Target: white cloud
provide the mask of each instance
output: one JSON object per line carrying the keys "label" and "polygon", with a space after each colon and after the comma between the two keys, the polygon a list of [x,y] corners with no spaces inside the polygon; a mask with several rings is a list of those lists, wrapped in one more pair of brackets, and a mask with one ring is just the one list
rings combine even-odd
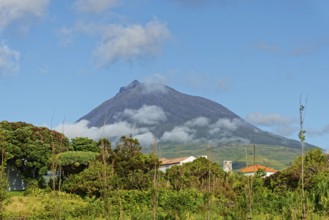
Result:
{"label": "white cloud", "polygon": [[168,92],[168,88],[163,84],[157,83],[146,82],[144,83],[143,84],[142,91],[144,94],[155,93],[161,93],[163,94]]}
{"label": "white cloud", "polygon": [[54,130],[59,131],[57,132],[62,132],[69,138],[82,137],[86,137],[90,138],[94,140],[98,140],[101,138],[108,138],[112,141],[117,141],[123,135],[127,136],[131,135],[135,138],[139,140],[140,144],[143,146],[148,146],[152,145],[155,139],[154,134],[147,129],[142,127],[138,128],[129,123],[125,121],[118,122],[113,124],[106,125],[99,128],[97,127],[88,127],[89,122],[86,120],[81,120],[80,122],[74,123],[61,124],[57,126]]}
{"label": "white cloud", "polygon": [[0,0],[0,31],[2,30],[12,23],[16,21],[25,19],[31,16],[34,17],[41,17],[44,13],[49,3],[49,0]]}
{"label": "white cloud", "polygon": [[166,77],[160,74],[153,74],[153,75],[146,77],[143,81],[143,83],[150,84],[154,83],[161,84],[167,84],[167,80]]}
{"label": "white cloud", "polygon": [[100,128],[101,129],[102,129],[104,134],[109,137],[119,137],[123,135],[135,135],[140,133],[141,132],[145,132],[148,130],[144,128],[137,128],[130,124],[130,123],[123,121],[124,122],[119,122],[112,124],[106,125]]}
{"label": "white cloud", "polygon": [[143,93],[157,93],[155,92],[163,93],[167,93],[168,91],[167,87],[165,86],[166,82],[167,81],[165,77],[159,74],[155,74],[153,75],[148,77],[143,80]]}
{"label": "white cloud", "polygon": [[132,109],[125,109],[121,115],[129,118],[138,123],[147,124],[151,125],[152,124],[158,124],[159,122],[166,121],[166,115],[162,108],[157,106],[152,105],[154,106],[143,105],[141,108],[136,110]]}
{"label": "white cloud", "polygon": [[85,120],[78,121],[80,122],[69,124],[61,124],[57,126],[54,130],[59,132],[63,132],[66,136],[70,138],[79,137],[87,137],[96,140],[102,138],[117,138],[126,135],[126,136],[131,135],[135,136],[142,137],[144,142],[146,142],[148,138],[152,135],[147,128],[137,128],[127,122],[123,121],[112,124],[106,125],[99,128],[97,127],[88,127],[89,121]]}
{"label": "white cloud", "polygon": [[193,133],[189,128],[181,126],[177,126],[179,127],[175,127],[173,130],[164,132],[164,133],[161,138],[160,141],[168,142],[172,142],[185,143],[193,141]]}
{"label": "white cloud", "polygon": [[14,50],[13,50],[3,43],[1,44],[0,42],[0,75],[10,75],[18,71],[19,67],[19,65],[20,53]]}
{"label": "white cloud", "polygon": [[96,59],[99,60],[100,67],[104,67],[114,63],[120,60],[126,61],[130,62],[147,55],[154,55],[158,53],[160,49],[161,44],[170,37],[170,33],[165,23],[155,20],[149,22],[144,26],[137,24],[128,26],[124,26],[114,25],[107,27],[103,35],[102,41],[95,50],[94,53]]}
{"label": "white cloud", "polygon": [[200,117],[202,116],[198,117],[189,121],[188,121],[184,124],[189,127],[204,127],[209,125],[209,119],[205,117]]}
{"label": "white cloud", "polygon": [[144,146],[150,146],[155,143],[154,142],[156,139],[152,132],[146,132],[146,133],[135,135],[134,138],[138,139],[141,145]]}
{"label": "white cloud", "polygon": [[53,129],[59,132],[63,132],[68,138],[83,137],[87,137],[93,139],[98,139],[96,138],[100,137],[100,132],[99,128],[93,127],[89,128],[88,126],[89,122],[87,120],[83,120],[76,123],[71,124],[65,123],[67,124],[61,124],[54,128],[56,129]]}
{"label": "white cloud", "polygon": [[216,123],[215,123],[210,126],[210,131],[208,131],[212,134],[222,131],[235,131],[241,124],[241,120],[239,119],[233,119],[233,120],[226,118],[221,118],[223,119],[218,119]]}
{"label": "white cloud", "polygon": [[98,13],[114,7],[118,5],[117,4],[120,2],[117,0],[77,0],[74,4],[75,7],[78,11],[83,12],[94,13]]}
{"label": "white cloud", "polygon": [[[81,33],[93,36],[100,37],[101,39],[96,47],[93,51],[94,58],[100,68],[105,67],[120,61],[129,62],[133,62],[145,57],[157,55],[161,50],[163,43],[170,38],[170,32],[166,24],[157,20],[151,20],[143,26],[139,24],[125,25],[127,26],[112,24],[102,24],[91,22],[92,23],[84,22],[78,22],[71,27],[63,27],[58,29],[57,33],[60,38],[61,42],[65,45],[72,43],[75,37]],[[146,80],[147,84],[150,81]]]}

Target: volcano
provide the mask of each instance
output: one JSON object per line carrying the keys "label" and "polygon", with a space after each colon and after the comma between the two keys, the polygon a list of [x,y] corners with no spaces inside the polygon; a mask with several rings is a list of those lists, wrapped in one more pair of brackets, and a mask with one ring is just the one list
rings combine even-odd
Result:
{"label": "volcano", "polygon": [[123,124],[130,129],[131,134],[123,133],[114,135],[132,135],[138,137],[147,136],[145,135],[156,137],[160,142],[167,143],[179,143],[212,142],[219,145],[234,144],[257,144],[281,146],[292,148],[300,148],[300,142],[290,139],[268,132],[264,131],[249,123],[236,114],[220,104],[205,98],[181,93],[165,85],[156,83],[141,83],[136,80],[124,87],[121,87],[118,93],[113,97],[103,103],[81,118],[76,122],[87,121],[89,127],[100,127],[108,125],[114,125]]}

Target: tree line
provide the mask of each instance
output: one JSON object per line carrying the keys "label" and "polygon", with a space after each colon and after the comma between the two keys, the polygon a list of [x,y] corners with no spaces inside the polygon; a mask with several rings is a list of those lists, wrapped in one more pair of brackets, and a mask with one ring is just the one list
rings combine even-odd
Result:
{"label": "tree line", "polygon": [[[299,219],[302,213],[301,178],[301,157],[296,158],[290,167],[266,178],[261,170],[255,173],[255,177],[247,177],[238,172],[225,173],[218,164],[203,157],[182,165],[173,167],[164,172],[159,171],[160,161],[156,151],[149,154],[142,153],[142,147],[137,139],[130,136],[122,136],[114,147],[108,139],[101,139],[97,141],[84,137],[78,137],[70,140],[62,134],[48,129],[21,122],[14,123],[3,121],[0,125],[1,174],[0,179],[0,220],[14,217],[44,219],[222,219]],[[311,149],[303,157],[306,210],[309,218],[329,217],[329,157],[318,149]],[[5,169],[10,165],[15,165],[28,183],[24,196],[31,195],[49,197],[49,203],[40,211],[24,216],[20,213],[9,212],[6,208],[11,201]],[[71,205],[70,210],[65,204],[66,197],[81,202],[77,205]],[[44,176],[50,171],[51,175],[48,180]]]}

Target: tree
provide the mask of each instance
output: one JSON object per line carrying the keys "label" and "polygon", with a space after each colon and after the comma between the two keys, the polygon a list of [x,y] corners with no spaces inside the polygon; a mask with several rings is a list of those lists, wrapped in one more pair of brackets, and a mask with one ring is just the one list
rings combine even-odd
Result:
{"label": "tree", "polygon": [[16,166],[26,178],[37,178],[42,175],[47,171],[48,163],[53,151],[57,153],[69,150],[69,141],[64,135],[44,127],[37,127],[27,123],[19,122],[12,123],[5,121],[0,122],[0,129],[6,132],[4,133],[7,143],[6,159],[7,163]]}
{"label": "tree", "polygon": [[99,155],[99,153],[92,152],[78,151],[66,151],[68,152],[64,152],[57,154],[58,162],[58,164],[61,168],[62,172],[62,176],[66,178],[70,175],[73,174],[77,174],[81,172],[88,167],[89,163],[90,163],[96,160],[96,159]]}
{"label": "tree", "polygon": [[[209,177],[210,179],[210,183],[214,183],[216,178],[224,177],[224,173],[218,165],[218,164],[214,163],[203,157],[201,157],[191,162],[180,165],[174,166],[166,170],[166,177],[171,184],[175,190],[179,190],[187,188],[194,188],[200,190],[206,191],[209,186]],[[211,176],[208,175],[211,173]]]}
{"label": "tree", "polygon": [[155,173],[149,173],[156,167],[158,167],[159,161],[156,155],[152,154],[146,155],[141,152],[142,147],[140,145],[138,140],[131,137],[122,136],[120,140],[116,147],[113,151],[113,155],[110,156],[115,172],[117,176],[117,181],[114,183],[116,188],[117,187],[124,189],[145,189],[149,188],[152,184],[152,175]]}
{"label": "tree", "polygon": [[93,140],[86,137],[76,137],[71,140],[71,147],[72,147],[74,151],[87,151],[96,152],[100,152],[100,148],[98,144]]}
{"label": "tree", "polygon": [[[64,182],[62,188],[64,191],[82,196],[88,196],[92,197],[93,196],[100,197],[102,194],[105,188],[109,187],[105,185],[104,177],[101,176],[105,169],[108,174],[113,172],[111,167],[105,165],[98,161],[93,162],[89,163],[89,166],[81,172],[77,174],[73,174],[68,177]],[[110,185],[112,181],[112,176],[108,175],[107,177],[106,184]]]}

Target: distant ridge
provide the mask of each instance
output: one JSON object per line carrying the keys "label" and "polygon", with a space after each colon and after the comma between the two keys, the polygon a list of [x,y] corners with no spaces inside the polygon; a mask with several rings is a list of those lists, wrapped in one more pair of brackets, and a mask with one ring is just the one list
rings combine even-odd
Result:
{"label": "distant ridge", "polygon": [[[205,143],[210,141],[219,145],[232,144],[258,144],[282,146],[293,148],[300,148],[300,142],[264,131],[247,122],[224,106],[220,104],[204,98],[181,93],[165,85],[156,83],[143,83],[135,80],[123,88],[122,86],[116,95],[95,108],[77,121],[88,120],[88,127],[102,127],[105,123],[106,125],[124,123],[136,129],[136,135],[154,135],[160,142],[167,143],[190,143],[201,142]],[[129,135],[124,133],[121,135]]]}

